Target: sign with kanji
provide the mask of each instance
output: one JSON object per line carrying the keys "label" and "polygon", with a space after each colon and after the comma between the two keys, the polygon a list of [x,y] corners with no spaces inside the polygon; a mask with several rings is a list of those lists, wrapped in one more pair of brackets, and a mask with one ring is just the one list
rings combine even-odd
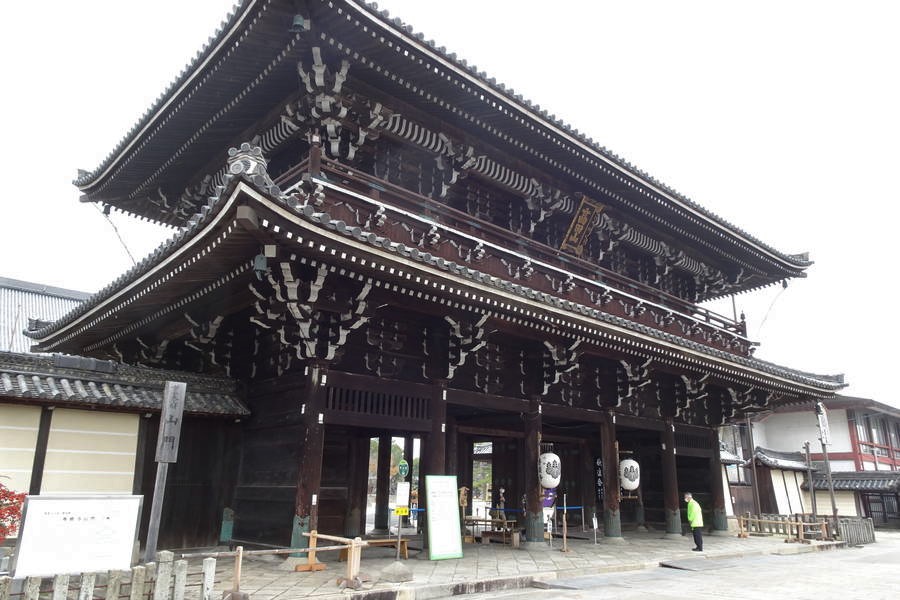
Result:
{"label": "sign with kanji", "polygon": [[165,385],[163,396],[162,411],[155,460],[161,463],[177,463],[177,458],[186,392],[186,384],[182,382],[174,382],[168,381]]}
{"label": "sign with kanji", "polygon": [[395,507],[394,512],[395,516],[409,516],[409,507],[407,506],[399,506]]}
{"label": "sign with kanji", "polygon": [[560,250],[581,256],[589,236],[597,224],[600,214],[605,207],[583,195],[579,206],[574,215],[564,238],[560,246]]}

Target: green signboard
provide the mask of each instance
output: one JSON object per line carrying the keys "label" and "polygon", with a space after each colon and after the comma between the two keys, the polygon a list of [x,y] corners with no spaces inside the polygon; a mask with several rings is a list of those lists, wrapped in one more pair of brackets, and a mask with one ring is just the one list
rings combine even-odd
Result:
{"label": "green signboard", "polygon": [[409,473],[409,463],[403,458],[398,465],[398,470],[400,477],[405,478]]}

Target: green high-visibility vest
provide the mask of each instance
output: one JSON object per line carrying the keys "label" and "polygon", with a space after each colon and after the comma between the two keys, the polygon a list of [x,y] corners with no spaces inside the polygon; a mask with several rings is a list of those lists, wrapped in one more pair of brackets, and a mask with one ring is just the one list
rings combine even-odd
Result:
{"label": "green high-visibility vest", "polygon": [[703,520],[701,508],[698,502],[692,498],[687,504],[687,519],[691,527],[703,527]]}

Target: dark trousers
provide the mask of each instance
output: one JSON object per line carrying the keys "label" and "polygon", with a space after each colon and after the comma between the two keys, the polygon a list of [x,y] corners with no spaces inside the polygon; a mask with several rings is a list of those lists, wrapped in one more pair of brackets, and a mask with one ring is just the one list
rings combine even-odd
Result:
{"label": "dark trousers", "polygon": [[692,530],[695,547],[701,550],[703,549],[702,528],[700,527],[693,527]]}

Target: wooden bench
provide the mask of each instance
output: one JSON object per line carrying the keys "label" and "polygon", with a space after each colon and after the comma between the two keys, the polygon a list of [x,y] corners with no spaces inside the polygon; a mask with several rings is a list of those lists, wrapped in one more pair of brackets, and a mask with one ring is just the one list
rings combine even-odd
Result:
{"label": "wooden bench", "polygon": [[[388,547],[397,548],[398,540],[394,539],[385,538],[383,539],[373,539],[363,540],[367,546],[371,547],[375,546],[380,547]],[[408,544],[406,539],[399,540],[400,548],[400,556],[405,559],[408,559]],[[349,551],[346,549],[342,549],[339,554],[339,561],[343,561],[347,560]]]}

